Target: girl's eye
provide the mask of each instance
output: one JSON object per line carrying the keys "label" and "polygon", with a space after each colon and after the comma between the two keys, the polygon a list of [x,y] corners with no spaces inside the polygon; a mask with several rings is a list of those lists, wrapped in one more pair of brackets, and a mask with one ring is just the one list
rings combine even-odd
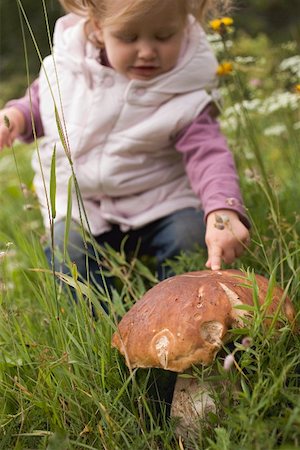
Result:
{"label": "girl's eye", "polygon": [[174,34],[175,33],[170,33],[166,35],[157,35],[156,38],[158,41],[166,41],[170,39]]}
{"label": "girl's eye", "polygon": [[116,38],[121,41],[127,43],[131,43],[136,41],[137,37],[136,35],[116,35]]}

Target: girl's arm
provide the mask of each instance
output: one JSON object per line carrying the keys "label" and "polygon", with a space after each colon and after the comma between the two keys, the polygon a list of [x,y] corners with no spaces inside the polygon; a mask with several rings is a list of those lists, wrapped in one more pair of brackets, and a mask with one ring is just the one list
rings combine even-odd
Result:
{"label": "girl's arm", "polygon": [[212,114],[212,105],[209,105],[196,119],[179,134],[175,144],[178,151],[182,153],[186,169],[192,188],[201,201],[205,216],[207,226],[206,235],[206,241],[208,252],[207,268],[220,269],[222,260],[226,263],[232,263],[236,257],[241,255],[249,240],[249,234],[248,229],[250,225],[246,215],[239,186],[239,182],[233,158],[226,141],[220,130],[220,126]]}
{"label": "girl's arm", "polygon": [[[5,106],[5,109],[7,117],[10,118],[10,110],[12,112],[17,110],[23,117],[24,123],[22,128],[18,128],[16,135],[13,135],[13,138],[17,137],[23,141],[28,143],[33,141],[35,136],[40,137],[44,135],[44,132],[40,114],[39,105],[39,82],[37,78],[28,88],[25,94],[22,98],[9,101]],[[35,135],[34,133],[33,128],[32,122],[34,122]]]}

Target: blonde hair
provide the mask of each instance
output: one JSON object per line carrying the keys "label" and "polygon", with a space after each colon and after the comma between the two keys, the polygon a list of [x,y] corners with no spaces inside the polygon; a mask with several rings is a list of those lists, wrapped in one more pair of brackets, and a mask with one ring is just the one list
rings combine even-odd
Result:
{"label": "blonde hair", "polygon": [[198,21],[203,23],[206,18],[224,14],[228,10],[231,0],[130,0],[125,6],[117,11],[114,10],[114,0],[59,0],[64,9],[68,12],[72,12],[81,16],[109,21],[113,15],[113,21],[124,20],[131,18],[138,17],[147,13],[160,5],[165,1],[169,1],[172,3],[176,1],[185,15],[192,14]]}

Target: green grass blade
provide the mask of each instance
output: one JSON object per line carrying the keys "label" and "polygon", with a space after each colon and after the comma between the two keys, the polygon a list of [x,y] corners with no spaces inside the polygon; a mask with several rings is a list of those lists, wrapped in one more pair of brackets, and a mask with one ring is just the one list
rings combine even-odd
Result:
{"label": "green grass blade", "polygon": [[69,179],[68,186],[68,193],[67,212],[65,222],[64,246],[64,250],[63,254],[64,256],[64,260],[66,260],[68,243],[69,238],[69,234],[71,222],[72,204],[72,192],[73,180],[72,175]]}
{"label": "green grass blade", "polygon": [[68,158],[71,165],[72,165],[71,156],[70,158],[70,153],[65,135],[63,129],[61,121],[56,105],[54,105],[55,115],[56,123],[60,139],[61,143]]}
{"label": "green grass blade", "polygon": [[51,213],[53,220],[56,216],[56,146],[54,146],[51,163],[50,184],[50,195]]}

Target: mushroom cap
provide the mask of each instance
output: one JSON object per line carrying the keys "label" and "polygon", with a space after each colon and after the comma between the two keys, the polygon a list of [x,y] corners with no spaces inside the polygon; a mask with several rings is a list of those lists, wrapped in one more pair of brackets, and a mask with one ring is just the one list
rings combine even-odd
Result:
{"label": "mushroom cap", "polygon": [[[125,314],[112,338],[112,344],[124,355],[127,365],[131,368],[139,367],[144,368],[156,367],[177,372],[183,372],[192,365],[212,363],[223,342],[229,341],[229,328],[244,327],[243,317],[251,315],[249,310],[235,308],[240,304],[253,305],[253,291],[251,282],[244,273],[238,270],[225,270],[215,271],[205,270],[186,273],[169,278],[159,283],[152,288]],[[272,301],[267,309],[268,315],[273,315],[278,307],[290,322],[294,319],[294,309],[288,296],[282,303],[284,291],[280,288],[275,286],[272,293]],[[255,275],[258,291],[259,302],[263,304],[267,294],[269,280],[259,275]]]}

